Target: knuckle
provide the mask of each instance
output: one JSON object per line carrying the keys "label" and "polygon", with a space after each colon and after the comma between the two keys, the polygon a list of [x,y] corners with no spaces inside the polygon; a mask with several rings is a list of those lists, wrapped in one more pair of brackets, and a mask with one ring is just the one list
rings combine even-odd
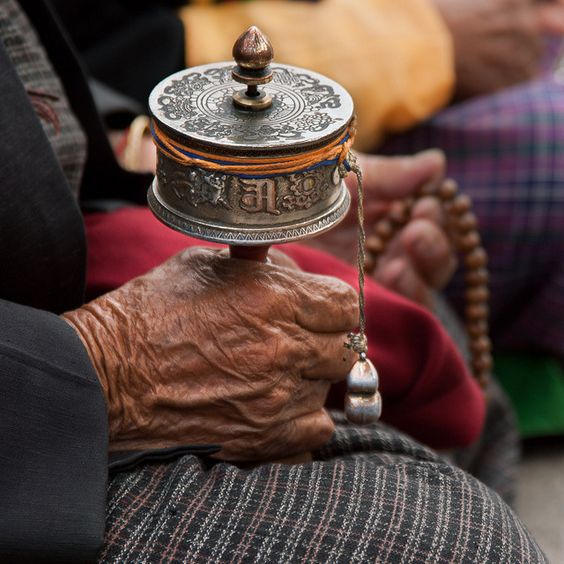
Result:
{"label": "knuckle", "polygon": [[300,270],[298,266],[294,260],[284,253],[276,249],[271,249],[268,256],[272,263],[278,266],[289,268],[297,270]]}
{"label": "knuckle", "polygon": [[338,305],[339,303],[341,314],[344,320],[346,320],[351,327],[354,327],[358,317],[358,295],[355,289],[343,282],[337,280],[338,284],[335,287],[333,298]]}
{"label": "knuckle", "polygon": [[335,426],[333,422],[326,412],[323,412],[323,416],[318,419],[318,423],[315,427],[314,432],[310,434],[311,440],[311,448],[314,449],[323,447],[331,438],[333,435],[335,430]]}
{"label": "knuckle", "polygon": [[306,354],[307,348],[307,343],[299,327],[294,323],[285,323],[280,328],[280,333],[277,338],[272,340],[271,346],[267,346],[264,355],[267,361],[273,379],[289,382],[294,380],[298,370],[295,366],[295,362]]}

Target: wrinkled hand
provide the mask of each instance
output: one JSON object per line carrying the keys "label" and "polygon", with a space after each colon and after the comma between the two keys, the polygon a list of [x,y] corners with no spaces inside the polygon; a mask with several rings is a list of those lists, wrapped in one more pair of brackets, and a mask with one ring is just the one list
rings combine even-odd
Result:
{"label": "wrinkled hand", "polygon": [[[389,245],[379,262],[373,277],[381,284],[424,306],[432,307],[432,292],[445,286],[454,273],[457,263],[451,236],[440,206],[435,198],[423,198],[415,206],[409,223]],[[399,157],[393,158],[363,155],[359,155],[359,161],[363,171],[365,198],[365,227],[368,236],[371,232],[375,222],[385,214],[394,200],[414,195],[423,184],[441,182],[445,173],[445,159],[441,151],[425,151],[412,157]],[[356,180],[353,174],[348,174],[346,182],[354,200],[347,216],[341,224],[321,236],[307,242],[311,245],[331,253],[352,264],[356,264],[357,234],[356,203]]]}
{"label": "wrinkled hand", "polygon": [[333,424],[323,407],[330,383],[344,378],[354,362],[353,354],[344,348],[345,334],[357,325],[357,295],[351,287],[335,279],[296,271],[289,259],[271,250],[271,264],[230,259],[216,250],[193,248],[179,254],[152,271],[62,317],[74,327],[87,348],[106,395],[109,417],[111,450],[153,448],[183,444],[217,444],[223,447],[217,457],[229,460],[266,460],[319,448],[332,436]]}
{"label": "wrinkled hand", "polygon": [[536,10],[538,3],[531,0],[434,0],[453,36],[457,79],[456,96],[462,99],[494,92],[504,88],[533,78],[538,71],[541,52],[542,31]]}

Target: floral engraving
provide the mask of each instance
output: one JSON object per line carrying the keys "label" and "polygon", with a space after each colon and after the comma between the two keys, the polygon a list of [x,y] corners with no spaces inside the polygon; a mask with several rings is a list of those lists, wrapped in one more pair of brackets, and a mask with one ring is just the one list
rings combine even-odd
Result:
{"label": "floral engraving", "polygon": [[156,100],[158,106],[156,115],[178,123],[179,128],[189,133],[220,141],[227,140],[238,143],[251,143],[274,144],[278,139],[295,140],[305,139],[307,133],[318,133],[343,120],[336,111],[342,105],[341,96],[331,85],[322,83],[320,79],[287,67],[274,66],[272,84],[263,87],[273,98],[273,105],[260,116],[249,114],[233,107],[232,94],[241,87],[231,79],[231,66],[209,68],[203,71],[188,72],[179,78],[172,79],[162,90]]}
{"label": "floral engraving", "polygon": [[288,189],[289,193],[282,197],[281,205],[285,211],[290,211],[308,209],[327,196],[330,186],[323,178],[318,175],[312,174],[301,176],[292,175],[289,180]]}

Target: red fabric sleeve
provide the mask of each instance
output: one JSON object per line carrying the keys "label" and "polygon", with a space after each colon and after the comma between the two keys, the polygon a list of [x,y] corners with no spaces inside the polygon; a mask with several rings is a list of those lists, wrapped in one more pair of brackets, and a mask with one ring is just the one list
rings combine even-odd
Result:
{"label": "red fabric sleeve", "polygon": [[[485,416],[485,401],[481,391],[467,369],[454,344],[436,319],[424,309],[380,286],[369,278],[366,283],[367,334],[369,341],[369,355],[379,373],[383,404],[382,419],[426,444],[441,449],[468,445],[479,436]],[[87,295],[89,299],[115,288],[153,268],[174,254],[189,246],[214,246],[178,233],[160,224],[147,208],[125,208],[114,213],[88,214],[85,218],[89,250],[88,255]],[[305,271],[337,277],[355,287],[357,275],[354,268],[327,254],[300,244],[288,244],[281,247]],[[337,387],[331,395],[332,404],[342,403],[344,384]]]}

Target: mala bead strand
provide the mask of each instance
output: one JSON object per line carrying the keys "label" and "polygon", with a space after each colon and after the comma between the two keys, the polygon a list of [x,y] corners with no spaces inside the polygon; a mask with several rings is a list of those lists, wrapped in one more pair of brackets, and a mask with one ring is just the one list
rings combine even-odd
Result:
{"label": "mala bead strand", "polygon": [[376,268],[379,259],[386,249],[388,243],[408,222],[414,205],[418,199],[430,196],[438,199],[447,215],[449,224],[455,232],[457,251],[462,254],[465,268],[465,282],[467,286],[465,293],[465,307],[466,329],[468,333],[472,372],[481,386],[485,387],[489,380],[489,375],[492,367],[491,342],[489,338],[489,274],[487,268],[488,258],[478,231],[478,221],[472,210],[472,200],[466,195],[460,194],[457,183],[451,179],[447,179],[441,183],[428,183],[421,188],[417,197],[394,202],[387,215],[374,226],[374,234],[366,238],[366,252],[365,269],[367,273],[372,274]]}

